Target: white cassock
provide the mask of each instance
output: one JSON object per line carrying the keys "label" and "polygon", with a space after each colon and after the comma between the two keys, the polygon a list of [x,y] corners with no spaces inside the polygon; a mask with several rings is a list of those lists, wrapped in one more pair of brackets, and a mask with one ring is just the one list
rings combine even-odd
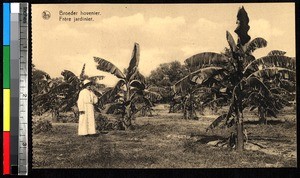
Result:
{"label": "white cassock", "polygon": [[78,135],[96,134],[95,124],[94,109],[93,103],[94,104],[96,104],[98,100],[98,99],[95,94],[91,91],[87,89],[82,89],[84,90],[80,91],[77,103],[79,111],[84,111],[84,114],[80,114],[79,117]]}

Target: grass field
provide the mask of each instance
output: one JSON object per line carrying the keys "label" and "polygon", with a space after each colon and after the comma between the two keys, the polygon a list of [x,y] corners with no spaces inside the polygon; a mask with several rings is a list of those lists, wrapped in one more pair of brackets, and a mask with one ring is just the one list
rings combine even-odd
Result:
{"label": "grass field", "polygon": [[54,123],[51,131],[44,133],[37,134],[33,136],[33,167],[36,168],[221,168],[228,167],[232,168],[245,167],[296,167],[296,128],[295,113],[288,111],[278,117],[278,122],[271,122],[267,125],[258,125],[253,122],[256,118],[254,115],[244,115],[249,121],[245,123],[249,136],[249,141],[261,146],[260,149],[256,149],[254,144],[245,146],[248,148],[242,154],[225,147],[219,147],[208,145],[207,142],[224,138],[227,134],[226,130],[217,129],[213,132],[205,132],[206,127],[210,124],[214,117],[210,116],[202,116],[197,120],[183,120],[181,113],[168,114],[166,106],[160,105],[156,110],[156,115],[152,117],[137,117],[134,122],[135,129],[124,131],[111,131],[107,134],[101,134],[96,137],[79,137],[77,134],[78,123]]}

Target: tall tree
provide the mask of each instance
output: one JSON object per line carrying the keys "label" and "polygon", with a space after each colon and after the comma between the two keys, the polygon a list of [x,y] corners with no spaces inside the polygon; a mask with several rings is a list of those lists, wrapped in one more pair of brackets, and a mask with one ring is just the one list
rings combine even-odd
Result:
{"label": "tall tree", "polygon": [[181,65],[179,61],[173,61],[169,63],[164,63],[159,65],[159,67],[152,71],[151,72],[149,76],[148,78],[147,76],[147,81],[150,85],[168,87],[170,86],[186,75],[188,72],[185,66]]}
{"label": "tall tree", "polygon": [[172,90],[171,91],[171,86],[180,79],[188,74],[188,72],[187,68],[178,61],[171,61],[173,62],[160,64],[159,67],[152,71],[150,75],[146,79],[146,83],[149,85],[158,87],[162,90],[158,91],[159,92],[163,98],[162,97],[162,102],[168,103],[173,101],[175,96]]}

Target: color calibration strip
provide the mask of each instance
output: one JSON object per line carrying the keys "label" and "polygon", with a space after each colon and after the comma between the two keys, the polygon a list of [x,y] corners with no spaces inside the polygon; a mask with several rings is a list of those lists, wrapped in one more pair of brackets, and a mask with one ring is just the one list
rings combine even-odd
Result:
{"label": "color calibration strip", "polygon": [[11,109],[11,114],[10,123],[11,127],[10,132],[10,145],[11,143],[10,152],[11,170],[11,174],[17,174],[18,164],[18,134],[19,112],[19,74],[20,52],[20,42],[19,13],[19,3],[11,3],[10,6],[11,6],[10,19],[10,91],[11,99],[10,97]]}
{"label": "color calibration strip", "polygon": [[10,3],[3,3],[3,174],[6,175],[11,173],[10,158],[10,104]]}
{"label": "color calibration strip", "polygon": [[26,175],[28,174],[28,128],[28,75],[28,3],[3,3],[3,175],[11,174]]}

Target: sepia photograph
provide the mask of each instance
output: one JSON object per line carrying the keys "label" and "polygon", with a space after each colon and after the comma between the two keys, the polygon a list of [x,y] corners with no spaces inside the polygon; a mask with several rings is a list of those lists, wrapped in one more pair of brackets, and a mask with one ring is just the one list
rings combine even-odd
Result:
{"label": "sepia photograph", "polygon": [[46,168],[211,168],[297,168],[296,77],[296,60],[295,3],[211,3],[209,4],[32,4],[32,94],[32,165],[34,169]]}

